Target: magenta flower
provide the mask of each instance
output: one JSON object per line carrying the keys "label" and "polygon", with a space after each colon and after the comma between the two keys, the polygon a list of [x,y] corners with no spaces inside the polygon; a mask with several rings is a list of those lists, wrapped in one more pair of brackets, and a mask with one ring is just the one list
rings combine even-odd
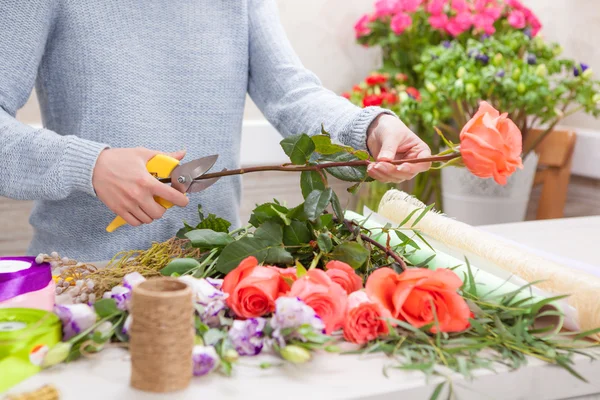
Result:
{"label": "magenta flower", "polygon": [[371,21],[370,15],[366,14],[365,14],[358,20],[354,27],[357,39],[358,38],[367,35],[371,33],[371,31],[368,25]]}
{"label": "magenta flower", "polygon": [[445,5],[447,4],[448,0],[430,0],[428,4],[427,5],[427,12],[428,12],[433,15],[438,15],[443,13]]}
{"label": "magenta flower", "polygon": [[508,18],[509,23],[512,27],[517,29],[521,29],[525,28],[526,24],[526,19],[525,15],[522,11],[518,10],[513,10],[510,14]]}
{"label": "magenta flower", "polygon": [[381,18],[386,17],[392,15],[397,11],[399,0],[379,0],[375,2],[375,9],[374,18]]}
{"label": "magenta flower", "polygon": [[528,22],[531,27],[531,34],[532,36],[536,36],[540,31],[542,27],[542,25],[538,18],[532,13],[527,19]]}
{"label": "magenta flower", "polygon": [[488,15],[484,13],[480,13],[475,15],[473,19],[473,24],[475,28],[484,32],[488,35],[495,33],[495,29],[494,24],[495,20]]}
{"label": "magenta flower", "polygon": [[448,23],[449,19],[447,15],[443,13],[442,13],[438,15],[431,15],[429,18],[429,24],[435,29],[444,31],[445,30]]}
{"label": "magenta flower", "polygon": [[517,10],[521,10],[526,7],[519,1],[521,0],[506,0],[506,4],[510,7],[511,7]]}
{"label": "magenta flower", "polygon": [[422,2],[422,0],[399,0],[398,5],[399,12],[400,11],[409,12],[414,12],[418,9]]}
{"label": "magenta flower", "polygon": [[447,32],[453,36],[456,37],[471,28],[473,21],[473,16],[469,13],[462,13],[450,19],[446,27]]}
{"label": "magenta flower", "polygon": [[466,0],[452,0],[451,8],[458,14],[469,12],[469,6]]}
{"label": "magenta flower", "polygon": [[403,13],[399,13],[394,16],[391,21],[391,29],[398,35],[402,34],[404,31],[412,25],[412,18],[407,14]]}

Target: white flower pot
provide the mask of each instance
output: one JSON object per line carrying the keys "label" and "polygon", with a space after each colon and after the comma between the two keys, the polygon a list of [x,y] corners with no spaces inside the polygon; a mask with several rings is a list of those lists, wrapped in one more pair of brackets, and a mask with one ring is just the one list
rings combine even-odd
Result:
{"label": "white flower pot", "polygon": [[465,168],[457,168],[449,167],[441,170],[442,184],[443,211],[448,216],[471,225],[483,225],[524,221],[536,171],[539,157],[533,152],[524,160],[524,168],[516,172],[509,178],[505,186],[498,185],[492,178],[484,179],[474,176]]}

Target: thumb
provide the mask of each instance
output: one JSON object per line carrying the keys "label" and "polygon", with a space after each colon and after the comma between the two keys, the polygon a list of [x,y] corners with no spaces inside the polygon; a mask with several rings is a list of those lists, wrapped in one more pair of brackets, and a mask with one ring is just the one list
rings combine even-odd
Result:
{"label": "thumb", "polygon": [[391,161],[395,159],[399,145],[400,144],[397,135],[383,135],[382,143],[381,144],[381,148],[377,157],[377,161]]}
{"label": "thumb", "polygon": [[176,159],[181,161],[185,156],[186,154],[186,150],[179,150],[179,151],[168,153],[166,154],[169,156]]}

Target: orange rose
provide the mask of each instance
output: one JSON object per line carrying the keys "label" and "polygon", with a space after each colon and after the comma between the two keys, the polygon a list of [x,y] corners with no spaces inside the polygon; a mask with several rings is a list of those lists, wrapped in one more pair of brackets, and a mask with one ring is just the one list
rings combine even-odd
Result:
{"label": "orange rose", "polygon": [[[391,313],[392,317],[405,321],[418,328],[435,322],[434,311],[437,318],[441,332],[461,332],[469,327],[470,310],[465,300],[456,291],[463,285],[459,277],[453,272],[447,269],[438,269],[434,271],[420,268],[410,269],[398,274],[389,268],[380,268],[370,275],[366,284],[366,291],[369,297],[378,302]],[[434,333],[438,331],[434,325],[430,330]]]}
{"label": "orange rose", "polygon": [[488,178],[493,177],[498,184],[504,185],[507,181],[507,177],[514,173],[518,168],[523,169],[521,157],[522,147],[522,136],[520,131],[513,121],[507,118],[507,114],[501,114],[484,100],[474,117],[464,126],[460,134],[460,150],[465,166],[475,175],[482,178]]}
{"label": "orange rose", "polygon": [[363,286],[361,277],[357,275],[353,268],[344,262],[332,260],[325,266],[327,275],[331,278],[331,280],[337,283],[349,294],[358,290],[362,289]]}
{"label": "orange rose", "polygon": [[389,329],[386,319],[391,317],[390,312],[379,304],[370,300],[367,294],[363,291],[354,291],[348,298],[348,310],[345,317],[343,331],[344,337],[347,341],[359,344],[363,344],[375,339],[380,336],[389,334]]}
{"label": "orange rose", "polygon": [[223,282],[222,290],[230,295],[226,300],[227,304],[238,317],[245,318],[250,318],[262,316],[275,310],[275,300],[282,294],[288,291],[289,286],[283,279],[277,268],[263,266],[259,266],[256,257],[248,257],[241,262],[237,267],[226,275]]}
{"label": "orange rose", "polygon": [[342,327],[347,303],[347,295],[344,289],[338,284],[333,281],[324,271],[318,269],[308,270],[307,274],[295,281],[288,295],[291,297],[297,297],[314,310],[317,315],[322,319],[326,329],[326,333],[329,334]]}

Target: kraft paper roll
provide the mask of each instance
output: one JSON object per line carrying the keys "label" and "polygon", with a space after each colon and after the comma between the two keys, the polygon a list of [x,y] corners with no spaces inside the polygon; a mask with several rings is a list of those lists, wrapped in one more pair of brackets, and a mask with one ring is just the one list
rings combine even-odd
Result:
{"label": "kraft paper roll", "polygon": [[133,288],[131,309],[132,322],[130,333],[131,375],[131,386],[144,391],[162,393],[185,389],[190,383],[192,376],[192,352],[194,344],[194,328],[192,291],[190,287],[180,280],[165,277],[146,280]]}
{"label": "kraft paper roll", "polygon": [[[600,278],[579,270],[574,270],[529,252],[505,242],[497,240],[494,236],[476,228],[433,212],[430,212],[415,226],[423,233],[434,240],[443,243],[468,255],[470,254],[485,262],[491,267],[519,277],[528,282],[537,282],[536,287],[553,295],[570,295],[565,301],[572,307],[573,315],[569,315],[569,309],[566,310],[566,329],[587,331],[600,327],[600,303],[597,298],[600,291]],[[411,212],[420,206],[406,193],[396,190],[390,190],[382,198],[379,208],[379,215],[398,223],[405,219]],[[592,335],[593,339],[600,340],[600,335]]]}

